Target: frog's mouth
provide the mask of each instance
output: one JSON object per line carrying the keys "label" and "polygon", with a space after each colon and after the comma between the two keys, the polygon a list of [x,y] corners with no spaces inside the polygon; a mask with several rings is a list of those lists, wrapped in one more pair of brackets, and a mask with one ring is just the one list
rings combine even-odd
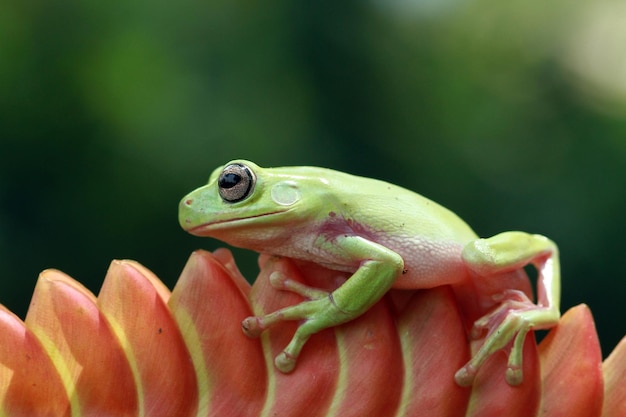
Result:
{"label": "frog's mouth", "polygon": [[290,210],[288,209],[284,210],[281,210],[253,215],[249,215],[244,217],[234,218],[220,219],[204,223],[186,230],[190,233],[197,236],[201,236],[209,234],[215,230],[249,226],[257,223],[259,218],[278,216]]}

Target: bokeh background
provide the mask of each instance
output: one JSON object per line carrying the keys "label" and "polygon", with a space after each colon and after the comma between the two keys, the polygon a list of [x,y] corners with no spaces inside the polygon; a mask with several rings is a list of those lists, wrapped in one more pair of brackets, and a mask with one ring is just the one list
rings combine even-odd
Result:
{"label": "bokeh background", "polygon": [[[626,3],[620,0],[557,0],[545,2],[482,0],[277,1],[160,1],[88,2],[73,0],[37,1],[0,1],[0,302],[24,317],[39,271],[53,267],[65,271],[97,293],[111,258],[130,258],[142,262],[172,287],[192,249],[221,247],[219,242],[185,235],[177,223],[177,203],[184,194],[205,182],[213,168],[235,158],[248,158],[263,166],[319,165],[391,181],[417,191],[458,212],[482,237],[514,229],[545,234],[560,244],[563,274],[563,310],[581,302],[591,305],[606,355],[626,332],[626,166]],[[236,254],[247,277],[256,276],[255,256],[239,250]]]}

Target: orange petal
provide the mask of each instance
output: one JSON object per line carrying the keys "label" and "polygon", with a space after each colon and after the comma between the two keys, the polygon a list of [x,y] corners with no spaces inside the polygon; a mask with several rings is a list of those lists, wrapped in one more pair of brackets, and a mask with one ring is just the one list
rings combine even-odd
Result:
{"label": "orange petal", "polygon": [[494,354],[481,368],[473,384],[467,416],[489,416],[526,417],[536,415],[539,405],[541,390],[541,385],[538,352],[533,332],[529,332],[525,339],[523,350],[523,382],[517,386],[511,386],[505,380],[508,358],[504,351]]}
{"label": "orange petal", "polygon": [[[212,254],[204,251],[196,251],[190,257],[173,291],[169,304],[190,350],[197,374],[201,394],[199,409],[202,415],[256,417],[260,415],[263,407],[267,388],[267,372],[260,341],[246,337],[241,330],[241,320],[252,314],[247,299],[239,286],[249,284],[236,280],[243,277],[233,277]],[[230,251],[221,252],[221,260],[234,265]]]}
{"label": "orange petal", "polygon": [[[268,388],[267,407],[264,411],[264,415],[275,415],[300,417],[305,414],[311,417],[325,415],[336,392],[339,363],[336,340],[332,329],[328,329],[313,335],[304,347],[294,371],[289,374],[280,373],[274,366],[273,360],[289,342],[297,327],[297,323],[293,321],[286,321],[276,325],[264,333],[261,337],[264,349],[266,365],[270,371],[268,375]],[[285,258],[270,257],[266,262],[252,288],[250,296],[254,314],[260,315],[304,301],[301,297],[291,292],[275,290],[269,283],[269,274],[274,271],[281,271],[291,279],[304,282],[300,272],[291,261]]]}
{"label": "orange petal", "polygon": [[423,415],[434,416],[464,416],[470,390],[458,386],[454,380],[454,374],[469,358],[469,348],[466,341],[466,334],[453,295],[448,287],[441,287],[428,290],[415,292],[401,312],[398,327],[401,340],[406,370],[404,377],[403,392],[398,417]]}
{"label": "orange petal", "polygon": [[555,416],[582,417],[592,417],[600,415],[602,406],[603,390],[600,347],[591,312],[586,305],[582,304],[568,310],[562,317],[558,326],[550,331],[539,347],[539,351],[542,365],[543,399],[539,415],[549,417]]}
{"label": "orange petal", "polygon": [[244,294],[248,297],[251,290],[251,286],[245,278],[241,273],[237,266],[231,251],[225,248],[217,248],[212,254],[215,259],[223,265],[230,274],[231,278]]}
{"label": "orange petal", "polygon": [[[338,360],[334,378],[336,379],[335,393],[326,414],[341,416],[383,415],[392,415],[397,410],[403,386],[398,382],[404,372],[404,366],[402,352],[390,297],[386,297],[361,316],[345,324],[332,328],[335,337],[332,341],[332,361]],[[331,291],[348,278],[349,274],[333,271],[311,263],[304,263],[292,272],[310,286]]]}
{"label": "orange petal", "polygon": [[335,395],[331,407],[331,415],[344,416],[383,416],[394,415],[401,397],[402,385],[399,381],[404,373],[404,366],[402,352],[394,320],[391,312],[389,300],[385,298],[357,319],[336,328],[335,332],[339,356],[339,367],[336,371],[337,383]]}
{"label": "orange petal", "polygon": [[603,417],[621,417],[626,416],[626,337],[624,337],[617,346],[604,362],[602,367],[604,376],[604,381],[605,385],[604,392],[604,402],[602,414]]}
{"label": "orange petal", "polygon": [[0,414],[13,417],[52,416],[62,417],[71,415],[71,409],[69,400],[61,379],[50,358],[32,332],[25,327],[21,320],[3,306],[0,306],[0,395],[1,407]]}
{"label": "orange petal", "polygon": [[98,298],[98,305],[121,342],[131,367],[138,390],[140,414],[155,417],[187,416],[194,415],[198,406],[198,389],[194,367],[177,325],[166,304],[170,294],[163,284],[145,268],[132,261],[113,261],[110,267]]}
{"label": "orange petal", "polygon": [[133,416],[138,413],[137,394],[129,365],[118,341],[108,324],[97,308],[95,297],[88,290],[66,275],[58,271],[48,270],[40,275],[25,322],[42,342],[49,355],[53,358],[63,380],[67,391],[72,396],[72,409],[79,410],[81,416],[100,416],[104,415]]}

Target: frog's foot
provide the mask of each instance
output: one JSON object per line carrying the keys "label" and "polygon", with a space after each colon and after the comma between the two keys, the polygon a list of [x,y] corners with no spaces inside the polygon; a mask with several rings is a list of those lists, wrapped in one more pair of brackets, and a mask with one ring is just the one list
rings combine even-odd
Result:
{"label": "frog's foot", "polygon": [[493,300],[501,303],[497,308],[475,321],[471,330],[470,335],[471,340],[477,340],[493,332],[497,327],[499,323],[503,322],[507,314],[512,311],[522,311],[535,308],[536,306],[528,297],[524,292],[517,290],[506,290],[501,294],[494,296]]}
{"label": "frog's foot", "polygon": [[470,361],[455,374],[455,381],[462,386],[467,386],[471,385],[479,369],[490,356],[503,349],[508,348],[509,352],[506,380],[510,385],[520,385],[523,380],[522,362],[524,341],[529,330],[548,328],[558,324],[559,313],[556,309],[536,305],[521,291],[510,290],[505,292],[501,298],[504,300],[500,306],[490,313],[477,320],[471,332],[471,338],[478,339],[487,331],[484,343]]}
{"label": "frog's foot", "polygon": [[[247,318],[242,321],[242,329],[247,336],[254,337],[258,337],[263,331],[276,324],[282,321],[289,320],[296,320],[301,319],[304,313],[303,309],[294,309],[297,305],[284,308],[263,316],[252,316]],[[329,292],[307,286],[297,281],[290,279],[283,273],[279,271],[271,272],[269,277],[270,283],[275,289],[293,292],[301,296],[310,300],[316,300],[325,298],[329,296]]]}
{"label": "frog's foot", "polygon": [[272,286],[278,289],[294,292],[308,299],[299,304],[283,308],[266,315],[248,317],[242,321],[243,332],[250,337],[257,337],[265,330],[281,321],[292,320],[302,320],[289,344],[275,359],[275,366],[282,372],[287,373],[292,371],[295,366],[298,357],[304,345],[312,334],[316,333],[325,328],[333,326],[349,320],[351,317],[346,316],[336,305],[330,292],[310,287],[288,278],[282,273],[277,271],[271,274],[269,279]]}

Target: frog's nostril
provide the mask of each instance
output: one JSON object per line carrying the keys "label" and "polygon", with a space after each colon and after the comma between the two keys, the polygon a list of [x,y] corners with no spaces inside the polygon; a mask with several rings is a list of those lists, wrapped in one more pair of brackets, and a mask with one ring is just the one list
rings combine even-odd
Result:
{"label": "frog's nostril", "polygon": [[193,199],[189,199],[185,200],[185,205],[189,206],[193,204]]}

